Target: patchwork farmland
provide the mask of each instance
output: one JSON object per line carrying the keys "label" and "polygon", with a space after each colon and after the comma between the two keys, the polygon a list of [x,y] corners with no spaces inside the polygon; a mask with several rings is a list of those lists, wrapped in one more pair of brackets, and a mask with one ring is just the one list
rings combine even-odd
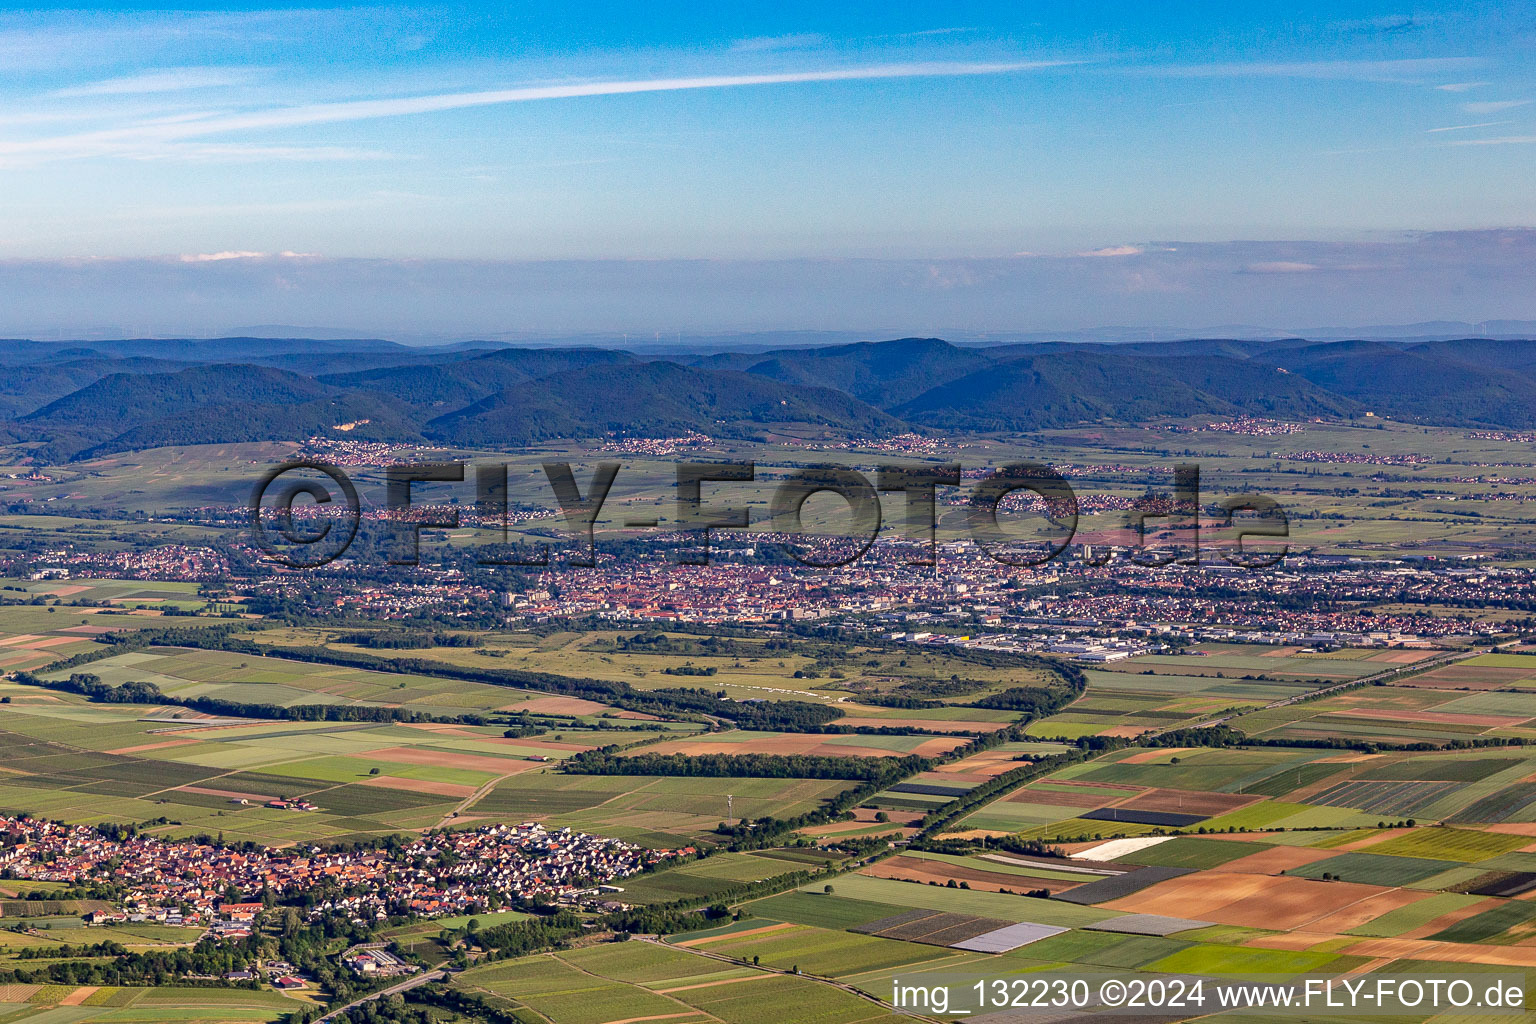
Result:
{"label": "patchwork farmland", "polygon": [[[777,649],[708,649],[688,634],[562,633],[491,640],[492,647],[372,648],[314,629],[256,630],[263,653],[157,645],[103,652],[84,668],[108,687],[150,682],[170,701],[209,698],[270,709],[406,709],[442,719],[416,722],[311,721],[209,714],[174,705],[117,705],[48,686],[82,669],[44,663],[105,646],[27,615],[16,637],[60,638],[33,651],[43,686],[0,682],[0,736],[11,755],[0,768],[0,809],[75,822],[132,821],[153,837],[208,835],[278,847],[387,842],[393,834],[526,821],[689,854],[598,894],[628,914],[710,912],[716,916],[651,941],[593,945],[470,967],[449,987],[499,1012],[597,1024],[648,1017],[692,1024],[768,1021],[754,991],[794,993],[855,1024],[901,1017],[882,1001],[894,979],[1110,969],[1142,975],[1353,972],[1466,962],[1536,967],[1536,917],[1523,911],[1536,889],[1536,751],[1522,742],[1536,714],[1521,686],[1446,688],[1445,668],[1525,673],[1527,655],[1483,655],[1308,700],[1290,699],[1424,659],[1364,652],[1257,651],[1229,643],[1092,670],[1065,708],[1036,719],[974,703],[1007,687],[991,667],[926,655],[925,672],[964,667],[970,692],[902,708],[903,659],[881,652],[854,690],[791,675],[831,664]],[[798,700],[825,707],[819,728],[744,728],[690,714],[643,714],[597,700],[467,679],[420,666],[473,667],[514,658],[530,669],[606,672],[647,693],[686,692],[689,672],[742,664],[717,690],[746,708]],[[467,917],[434,929],[419,921],[393,925],[385,933],[431,963],[474,947],[455,935],[486,923]],[[190,948],[201,932],[143,923],[113,932],[131,950]],[[0,958],[32,959],[93,934],[59,926],[0,944]],[[0,904],[0,913],[33,923],[88,908],[38,891]],[[42,1011],[139,997],[64,993],[44,986],[8,1003]],[[588,774],[562,762],[597,751],[614,762],[649,756],[662,774]],[[402,672],[331,663],[313,654],[320,646],[345,656],[420,657]],[[1196,725],[1225,721],[1238,737],[1207,746]],[[227,1020],[273,1019],[261,1001],[224,1010]],[[537,923],[537,908],[519,908],[494,925]],[[754,831],[798,823],[755,849]],[[686,765],[707,762],[715,774],[688,775]]]}

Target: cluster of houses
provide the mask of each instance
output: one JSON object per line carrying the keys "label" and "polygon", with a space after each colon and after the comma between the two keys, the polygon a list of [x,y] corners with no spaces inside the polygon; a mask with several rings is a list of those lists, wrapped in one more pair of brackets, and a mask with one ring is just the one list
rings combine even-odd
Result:
{"label": "cluster of houses", "polygon": [[306,988],[309,984],[294,965],[282,960],[266,960],[254,968],[228,972],[223,975],[224,980],[235,982],[244,982],[263,979],[279,990],[298,990]]}
{"label": "cluster of houses", "polygon": [[207,926],[211,935],[234,938],[248,935],[263,903],[246,901],[268,892],[276,899],[326,885],[337,894],[316,904],[311,914],[343,913],[356,920],[380,920],[394,913],[433,916],[479,912],[515,900],[587,904],[617,887],[606,884],[692,850],[650,850],[624,841],[530,823],[428,833],[402,847],[349,852],[323,852],[320,848],[246,851],[187,840],[170,840],[142,834],[119,838],[90,827],[0,815],[0,875],[12,879],[116,886],[121,893],[119,908],[93,916],[93,923],[144,921]]}
{"label": "cluster of houses", "polygon": [[46,566],[28,574],[32,579],[69,578],[71,574],[92,577],[147,579],[170,579],[190,581],[221,578],[228,575],[229,565],[225,555],[209,547],[178,544],[168,544],[141,550],[106,552],[84,552],[68,547],[42,553],[32,561],[62,563]]}

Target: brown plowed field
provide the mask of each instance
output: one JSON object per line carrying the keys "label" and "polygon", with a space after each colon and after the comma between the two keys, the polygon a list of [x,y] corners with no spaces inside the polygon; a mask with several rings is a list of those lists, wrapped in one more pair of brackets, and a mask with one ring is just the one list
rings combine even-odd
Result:
{"label": "brown plowed field", "polygon": [[1206,920],[1216,923],[1283,931],[1302,929],[1327,916],[1385,891],[1382,887],[1356,883],[1315,881],[1302,878],[1206,871],[1171,879],[1132,895],[1103,905],[1104,909]]}
{"label": "brown plowed field", "polygon": [[1251,940],[1243,944],[1251,947],[1297,951],[1306,951],[1320,943],[1352,938],[1348,936],[1309,930],[1262,936]]}
{"label": "brown plowed field", "polygon": [[1434,652],[1425,650],[1402,649],[1404,650],[1393,650],[1368,656],[1365,660],[1370,662],[1392,664],[1415,664],[1432,656]]}
{"label": "brown plowed field", "polygon": [[385,775],[364,779],[363,785],[427,793],[451,797],[466,797],[476,792],[477,787],[467,785],[417,780]]}
{"label": "brown plowed field", "polygon": [[1161,757],[1178,756],[1194,748],[1162,748],[1143,751],[1129,756],[1117,762],[1123,764],[1140,764],[1154,761]]}
{"label": "brown plowed field", "polygon": [[1390,939],[1373,939],[1345,948],[1341,952],[1352,955],[1390,957],[1400,959],[1427,960],[1500,966],[1536,967],[1536,947],[1504,946],[1439,942],[1400,938]]}
{"label": "brown plowed field", "polygon": [[675,943],[678,947],[689,948],[706,945],[713,942],[728,940],[732,940],[799,927],[793,923],[781,923],[769,925],[732,932],[723,935],[707,936]]}
{"label": "brown plowed field", "polygon": [[1178,790],[1174,789],[1153,789],[1116,806],[1134,809],[1215,816],[1229,812],[1261,800],[1261,796]]}
{"label": "brown plowed field", "polygon": [[987,751],[938,767],[936,771],[947,773],[970,774],[991,778],[1027,764],[1029,762],[1013,760],[1016,754],[1006,751]]}

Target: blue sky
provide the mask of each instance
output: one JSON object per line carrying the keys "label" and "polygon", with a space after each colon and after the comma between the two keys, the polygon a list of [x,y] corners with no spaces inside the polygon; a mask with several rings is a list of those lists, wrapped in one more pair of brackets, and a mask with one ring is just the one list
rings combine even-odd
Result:
{"label": "blue sky", "polygon": [[[729,260],[749,289],[749,267],[767,261],[1061,261],[1064,269],[1107,258],[1141,264],[1183,242],[1218,260],[1224,243],[1316,243],[1276,260],[1247,248],[1217,297],[1160,314],[1198,323],[1273,313],[1271,301],[1241,303],[1255,276],[1329,276],[1316,287],[1338,294],[1352,265],[1335,247],[1397,245],[1398,259],[1445,247],[1416,245],[1423,232],[1460,232],[1470,263],[1497,261],[1498,230],[1536,224],[1536,13],[1527,5],[1133,3],[761,5],[552,4],[355,8],[245,6],[167,10],[165,4],[0,12],[0,300],[16,297],[20,274],[66,273],[75,260],[166,263],[194,291],[209,264],[248,262],[253,314],[264,297],[284,313],[279,288],[342,269],[439,260],[429,280],[464,262]],[[588,328],[731,328],[728,306],[697,281],[670,288],[671,305],[614,306]],[[1535,316],[1528,276],[1510,267],[1476,310],[1448,276],[1439,315],[1469,318]],[[514,314],[531,329],[581,326],[531,301],[481,314],[493,322]],[[1112,287],[1100,269],[1081,273],[1080,304],[1091,308]],[[29,320],[0,314],[2,330],[69,326],[44,308]],[[444,330],[476,330],[446,308],[426,317]],[[133,312],[86,303],[80,324]],[[1342,304],[1331,315],[1379,320],[1382,310]],[[827,326],[795,323],[796,296],[784,293],[780,327]],[[173,328],[180,305],[167,298],[153,329]],[[872,326],[868,313],[854,306],[839,329]],[[1018,321],[965,327],[1047,327],[1021,312]],[[1038,293],[1021,291],[1014,306],[1040,306]]]}

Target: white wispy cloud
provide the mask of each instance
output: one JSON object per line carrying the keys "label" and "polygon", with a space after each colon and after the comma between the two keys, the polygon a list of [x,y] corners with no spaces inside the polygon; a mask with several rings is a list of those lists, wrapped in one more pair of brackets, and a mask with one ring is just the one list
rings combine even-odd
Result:
{"label": "white wispy cloud", "polygon": [[802,49],[822,45],[827,39],[819,33],[798,33],[764,37],[754,37],[737,40],[732,44],[731,49],[738,52],[766,52],[795,49]]}
{"label": "white wispy cloud", "polygon": [[31,5],[32,11],[11,4],[0,15],[0,80],[40,73],[50,76],[72,71],[82,76],[122,74],[121,69],[175,68],[187,64],[250,63],[256,53],[273,59],[319,57],[399,54],[417,49],[432,38],[443,13],[407,5],[295,5],[285,9],[207,10],[170,9],[212,5],[139,4],[142,10],[109,10],[114,5],[76,3],[44,11],[53,5]]}
{"label": "white wispy cloud", "polygon": [[126,150],[119,154],[122,158],[144,161],[170,161],[220,163],[286,162],[308,163],[344,161],[352,162],[397,159],[397,155],[386,151],[344,146],[293,146],[208,143],[195,142],[147,147],[138,151]]}
{"label": "white wispy cloud", "polygon": [[1456,125],[1427,129],[1425,134],[1430,134],[1479,129],[1506,125],[1514,122],[1507,120],[1487,122],[1472,124]]}
{"label": "white wispy cloud", "polygon": [[1127,69],[1136,73],[1187,78],[1218,78],[1269,77],[1399,83],[1420,83],[1425,76],[1462,70],[1482,64],[1482,59],[1474,57],[1443,57],[1439,58],[1411,58],[1387,60],[1344,60],[1279,62],[1265,61],[1220,63],[1197,65],[1143,66]]}
{"label": "white wispy cloud", "polygon": [[258,259],[265,258],[266,253],[255,251],[221,251],[212,253],[185,254],[179,255],[179,261],[185,263],[203,263],[247,259]]}
{"label": "white wispy cloud", "polygon": [[973,26],[953,26],[919,30],[896,34],[894,38],[919,38],[977,32],[977,28]]}
{"label": "white wispy cloud", "polygon": [[1533,101],[1529,99],[1522,99],[1518,100],[1510,100],[1466,103],[1461,106],[1465,112],[1475,114],[1486,114],[1497,113],[1531,104]]}
{"label": "white wispy cloud", "polygon": [[1445,145],[1458,146],[1487,146],[1510,145],[1523,145],[1536,143],[1536,135],[1526,135],[1522,136],[1505,136],[1482,139],[1458,139],[1449,142]]}
{"label": "white wispy cloud", "polygon": [[69,87],[55,91],[54,96],[67,98],[80,97],[148,94],[223,87],[240,84],[249,80],[253,73],[245,69],[210,67],[186,67],[152,70],[137,74]]}
{"label": "white wispy cloud", "polygon": [[740,75],[717,75],[541,85],[502,89],[312,104],[203,116],[180,114],[173,119],[136,123],[122,127],[33,139],[0,142],[0,164],[146,153],[153,146],[229,133],[291,128],[436,113],[461,109],[546,100],[742,87],[912,78],[992,75],[1068,66],[1074,61],[1032,61],[1024,62],[914,62],[831,69]]}

